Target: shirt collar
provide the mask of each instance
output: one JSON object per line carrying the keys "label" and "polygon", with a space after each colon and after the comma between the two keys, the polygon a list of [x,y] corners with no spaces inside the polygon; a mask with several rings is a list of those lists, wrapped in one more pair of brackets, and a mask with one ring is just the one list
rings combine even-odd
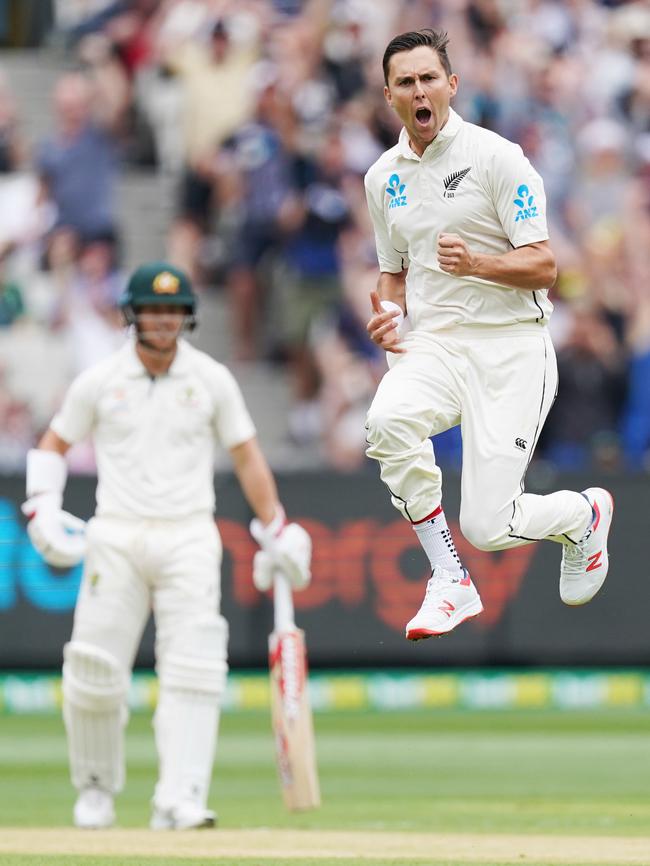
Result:
{"label": "shirt collar", "polygon": [[436,137],[427,147],[424,152],[421,158],[411,149],[407,130],[403,127],[400,133],[399,140],[399,151],[401,156],[418,161],[422,159],[430,159],[445,149],[457,134],[460,129],[462,123],[462,119],[450,106],[448,120],[444,126],[438,133]]}
{"label": "shirt collar", "polygon": [[[136,343],[135,339],[131,339],[123,349],[125,356],[125,373],[130,378],[136,378],[148,376],[150,375],[142,363],[136,351]],[[189,361],[188,356],[189,352],[189,348],[185,340],[179,338],[176,355],[166,375],[175,376],[184,375],[188,369]]]}

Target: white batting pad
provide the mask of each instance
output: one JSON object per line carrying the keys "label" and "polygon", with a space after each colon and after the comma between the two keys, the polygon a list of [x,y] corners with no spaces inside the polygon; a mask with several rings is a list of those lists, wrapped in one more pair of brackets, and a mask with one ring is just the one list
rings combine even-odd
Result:
{"label": "white batting pad", "polygon": [[191,803],[201,808],[206,808],[218,733],[219,711],[218,699],[215,695],[187,690],[169,689],[161,690],[154,720],[155,739],[159,758],[159,778],[156,786],[154,800],[156,807],[162,811],[173,810],[182,804]]}
{"label": "white batting pad", "polygon": [[220,696],[224,690],[228,668],[227,657],[228,625],[222,616],[216,614],[178,631],[168,647],[159,653],[157,668],[161,689],[176,688],[195,691]]}
{"label": "white batting pad", "polygon": [[207,802],[217,738],[219,717],[219,701],[225,687],[227,672],[227,623],[222,617],[216,616],[176,634],[174,642],[158,662],[160,693],[154,720],[155,739],[159,757],[159,776],[154,799],[156,809],[173,810],[181,804],[190,802],[203,809]]}
{"label": "white batting pad", "polygon": [[67,735],[72,784],[79,790],[93,784],[111,793],[118,793],[123,788],[125,773],[123,731],[128,715],[126,704],[128,678],[126,673],[111,654],[90,644],[74,641],[65,645],[63,672],[63,712]]}

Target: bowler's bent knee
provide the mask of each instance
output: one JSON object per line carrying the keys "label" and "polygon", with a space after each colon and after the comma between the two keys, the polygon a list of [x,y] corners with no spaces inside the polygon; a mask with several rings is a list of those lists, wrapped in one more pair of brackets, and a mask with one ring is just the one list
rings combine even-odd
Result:
{"label": "bowler's bent knee", "polygon": [[420,440],[409,421],[393,408],[373,404],[368,411],[366,425],[368,446],[367,455],[375,459],[396,456],[402,453],[409,453],[420,444]]}
{"label": "bowler's bent knee", "polygon": [[461,532],[466,540],[476,548],[483,551],[496,551],[509,546],[509,535],[510,527],[506,520],[495,518],[494,514],[468,513],[461,510],[459,521]]}

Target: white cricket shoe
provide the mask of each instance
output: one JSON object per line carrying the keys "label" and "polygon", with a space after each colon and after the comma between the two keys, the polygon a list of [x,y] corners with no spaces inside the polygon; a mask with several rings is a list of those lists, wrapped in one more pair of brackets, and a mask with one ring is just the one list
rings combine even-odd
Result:
{"label": "white cricket shoe", "polygon": [[113,825],[115,821],[114,803],[112,794],[96,786],[89,786],[81,790],[74,806],[73,813],[74,826],[84,829],[98,829],[107,828]]}
{"label": "white cricket shoe", "polygon": [[191,801],[180,803],[174,807],[165,809],[154,804],[150,825],[151,830],[177,830],[211,828],[217,825],[217,817],[215,812],[204,808]]}
{"label": "white cricket shoe", "polygon": [[579,543],[563,543],[560,583],[560,595],[563,602],[568,605],[581,605],[589,602],[602,586],[608,573],[608,561],[607,540],[612,520],[614,507],[613,498],[607,490],[598,487],[585,489],[582,493],[593,509],[594,519]]}
{"label": "white cricket shoe", "polygon": [[479,595],[466,569],[463,569],[463,577],[456,575],[436,565],[428,582],[424,600],[419,611],[406,625],[406,638],[413,641],[425,638],[446,634],[466,620],[483,612],[483,606]]}

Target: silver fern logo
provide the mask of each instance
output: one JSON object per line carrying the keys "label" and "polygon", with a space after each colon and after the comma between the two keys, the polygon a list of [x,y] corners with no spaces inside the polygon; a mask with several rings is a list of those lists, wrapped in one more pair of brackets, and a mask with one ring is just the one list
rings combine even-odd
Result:
{"label": "silver fern logo", "polygon": [[471,170],[471,166],[452,173],[445,178],[443,182],[445,188],[444,197],[448,198],[452,198],[455,196],[455,192],[462,181]]}

